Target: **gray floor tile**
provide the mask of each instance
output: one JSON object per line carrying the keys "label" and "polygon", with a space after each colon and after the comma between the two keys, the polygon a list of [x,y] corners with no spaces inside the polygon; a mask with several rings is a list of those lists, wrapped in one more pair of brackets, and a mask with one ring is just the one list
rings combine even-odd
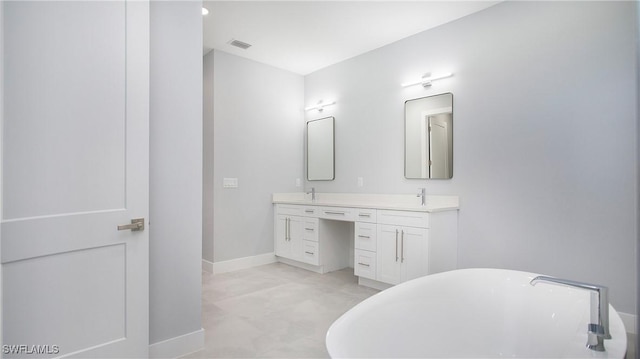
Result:
{"label": "gray floor tile", "polygon": [[358,285],[352,269],[346,269],[322,275],[280,263],[276,263],[249,269],[215,275],[203,272],[203,327],[205,331],[205,348],[184,358],[326,358],[325,338],[326,332],[335,319],[355,305],[378,291]]}

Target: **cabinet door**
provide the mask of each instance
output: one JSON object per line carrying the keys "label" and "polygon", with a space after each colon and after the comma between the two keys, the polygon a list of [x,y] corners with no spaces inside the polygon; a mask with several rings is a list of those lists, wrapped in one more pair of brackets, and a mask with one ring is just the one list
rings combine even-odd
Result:
{"label": "cabinet door", "polygon": [[289,225],[289,216],[279,215],[277,217],[275,235],[275,254],[282,257],[291,258],[291,246],[289,240],[289,233],[288,229]]}
{"label": "cabinet door", "polygon": [[400,227],[388,225],[378,225],[377,246],[377,267],[376,276],[377,280],[383,282],[391,284],[397,284],[401,282],[402,278],[400,255]]}
{"label": "cabinet door", "polygon": [[400,227],[400,261],[402,265],[402,273],[401,278],[403,282],[409,280],[417,278],[428,274],[428,249],[427,242],[428,230],[423,228]]}
{"label": "cabinet door", "polygon": [[301,260],[303,257],[303,247],[302,243],[303,239],[303,217],[284,215],[278,215],[277,219],[275,235],[275,251],[276,255],[287,258],[297,260]]}
{"label": "cabinet door", "polygon": [[290,251],[291,255],[289,258],[300,261],[304,258],[303,240],[304,226],[304,222],[303,217],[289,216],[288,226],[289,238]]}

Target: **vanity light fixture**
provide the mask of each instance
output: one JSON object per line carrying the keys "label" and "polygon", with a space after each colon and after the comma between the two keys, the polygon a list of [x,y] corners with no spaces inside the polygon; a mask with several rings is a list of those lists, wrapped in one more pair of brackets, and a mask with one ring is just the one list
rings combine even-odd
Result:
{"label": "vanity light fixture", "polygon": [[305,108],[305,111],[308,111],[316,109],[320,112],[322,112],[325,106],[326,107],[332,105],[333,105],[337,102],[335,101],[331,101],[324,103],[323,100],[320,100],[317,105]]}
{"label": "vanity light fixture", "polygon": [[427,73],[420,79],[421,80],[404,83],[400,86],[405,87],[407,87],[420,84],[424,87],[428,87],[432,85],[432,81],[438,80],[446,78],[453,76],[453,73],[444,73],[436,75],[431,75],[431,73]]}

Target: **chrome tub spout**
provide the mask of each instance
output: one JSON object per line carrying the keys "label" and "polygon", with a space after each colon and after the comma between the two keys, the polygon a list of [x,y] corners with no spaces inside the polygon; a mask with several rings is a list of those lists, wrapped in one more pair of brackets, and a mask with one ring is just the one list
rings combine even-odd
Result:
{"label": "chrome tub spout", "polygon": [[545,276],[537,276],[529,283],[534,286],[538,283],[543,282],[583,289],[591,292],[590,311],[590,322],[588,325],[588,338],[587,347],[592,350],[597,351],[605,351],[603,339],[611,339],[611,335],[609,329],[609,311],[608,288],[604,286]]}

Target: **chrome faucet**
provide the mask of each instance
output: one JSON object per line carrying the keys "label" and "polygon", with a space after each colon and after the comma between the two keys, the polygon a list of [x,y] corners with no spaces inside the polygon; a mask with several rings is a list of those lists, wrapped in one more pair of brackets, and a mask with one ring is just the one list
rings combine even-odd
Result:
{"label": "chrome faucet", "polygon": [[425,206],[426,204],[426,188],[420,188],[420,192],[417,195],[417,197],[421,197],[421,206]]}
{"label": "chrome faucet", "polygon": [[306,194],[311,194],[311,200],[314,201],[316,200],[316,192],[314,187],[313,186],[309,192],[306,192]]}
{"label": "chrome faucet", "polygon": [[587,290],[591,292],[590,311],[590,322],[588,325],[588,338],[587,347],[592,350],[597,351],[605,351],[603,340],[612,338],[609,329],[609,311],[608,288],[604,286],[545,276],[539,276],[531,280],[530,284],[534,286],[540,282],[545,282],[553,284],[564,285]]}

